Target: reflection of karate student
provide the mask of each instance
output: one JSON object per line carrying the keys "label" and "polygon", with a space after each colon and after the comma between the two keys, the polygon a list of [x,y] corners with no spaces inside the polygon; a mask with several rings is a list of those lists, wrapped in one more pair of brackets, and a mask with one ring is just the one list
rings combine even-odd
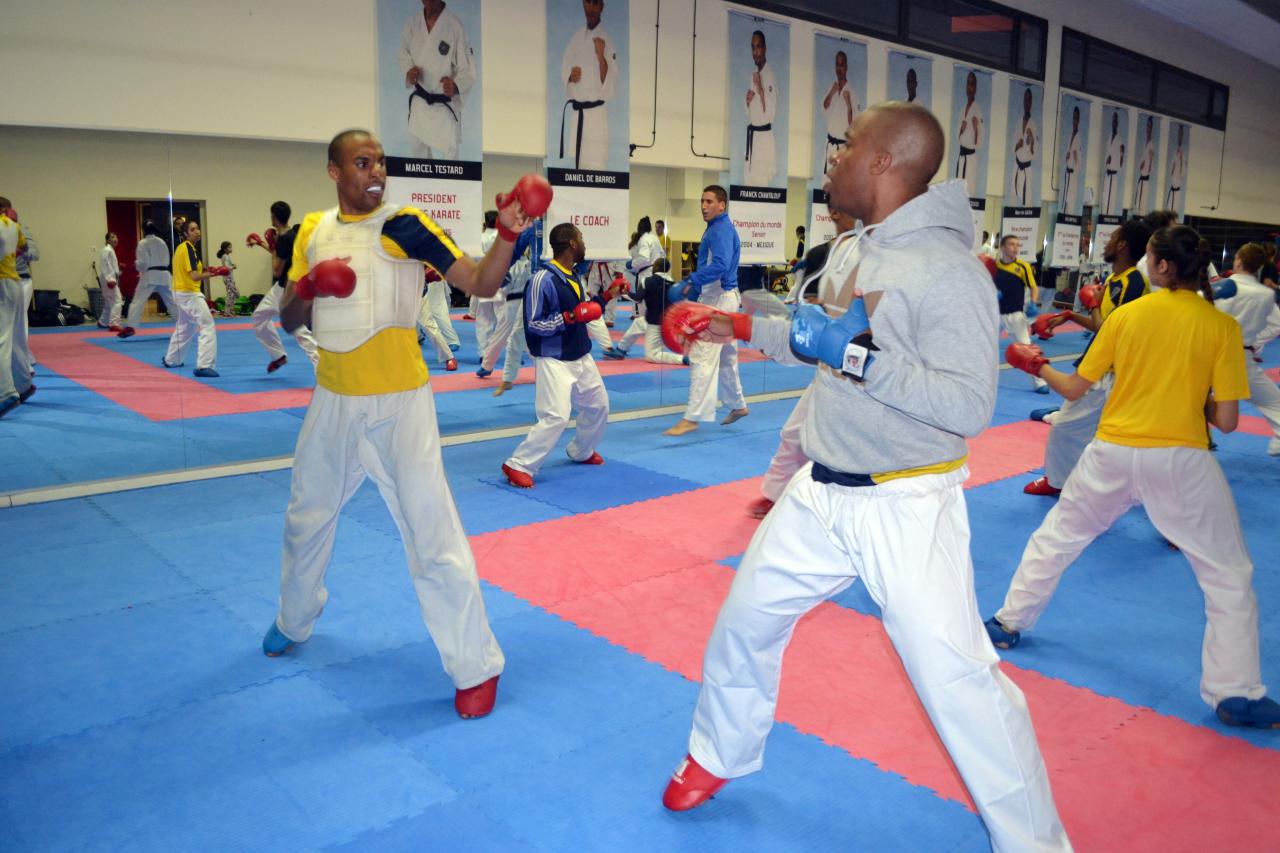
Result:
{"label": "reflection of karate student", "polygon": [[613,41],[601,23],[604,0],[582,0],[586,24],[570,38],[562,60],[561,79],[565,87],[566,103],[562,109],[559,158],[564,159],[568,149],[575,169],[604,170],[608,161],[608,100],[614,96],[618,73],[616,49]]}
{"label": "reflection of karate student", "polygon": [[407,88],[412,89],[408,105],[408,128],[411,139],[411,155],[419,158],[452,160],[457,158],[460,139],[463,101],[476,79],[472,51],[465,31],[459,19],[446,9],[443,0],[422,0],[422,15],[414,14],[402,30],[398,61]]}
{"label": "reflection of karate student", "polygon": [[823,173],[825,174],[835,153],[845,146],[845,134],[861,108],[847,80],[847,54],[842,50],[835,54],[835,79],[823,100],[823,110],[826,122],[826,143],[823,161]]}
{"label": "reflection of karate student", "polygon": [[1280,390],[1266,374],[1262,365],[1253,357],[1280,332],[1280,308],[1276,304],[1274,292],[1259,280],[1258,273],[1264,265],[1266,258],[1263,247],[1255,242],[1240,248],[1234,258],[1232,275],[1215,283],[1215,307],[1235,318],[1241,326],[1245,350],[1249,350],[1246,359],[1250,401],[1269,422],[1273,435],[1266,450],[1270,456],[1280,456]]}
{"label": "reflection of karate student", "polygon": [[977,82],[976,73],[969,71],[966,81],[966,103],[961,115],[957,131],[958,153],[954,178],[964,180],[969,197],[973,198],[977,196],[977,167],[976,152],[985,140],[985,121],[980,107],[976,102]]}
{"label": "reflection of karate student", "polygon": [[21,316],[27,311],[22,302],[22,290],[17,269],[17,256],[27,245],[19,224],[7,216],[8,208],[0,210],[0,418],[34,394],[29,366],[21,363],[13,346],[21,328]]}
{"label": "reflection of karate student", "polygon": [[1016,129],[1013,150],[1013,155],[1016,167],[1013,178],[1013,194],[1018,203],[1025,206],[1028,202],[1028,191],[1032,173],[1031,169],[1038,152],[1038,129],[1032,115],[1033,91],[1029,87],[1024,90],[1023,101],[1023,116]]}
{"label": "reflection of karate student", "polygon": [[1138,174],[1135,189],[1134,213],[1140,214],[1146,212],[1148,203],[1146,195],[1156,157],[1156,149],[1153,137],[1154,133],[1154,118],[1148,115],[1145,131],[1145,142],[1143,155],[1138,165]]}
{"label": "reflection of karate student", "polygon": [[657,364],[677,364],[688,363],[684,357],[666,350],[661,337],[661,320],[667,304],[667,293],[673,282],[668,273],[670,266],[667,258],[661,257],[656,260],[651,268],[652,274],[647,276],[642,286],[632,293],[639,301],[634,319],[615,348],[625,356],[635,341],[642,338],[645,361]]}
{"label": "reflection of karate student", "polygon": [[193,219],[185,222],[184,240],[175,250],[172,261],[175,302],[178,312],[166,355],[162,359],[163,367],[172,368],[182,367],[185,352],[193,337],[197,339],[197,365],[193,375],[200,377],[213,378],[220,376],[216,370],[217,342],[215,325],[201,287],[214,273],[204,267],[195,247],[202,237],[198,222]]}
{"label": "reflection of karate student", "polygon": [[499,301],[496,307],[496,323],[487,337],[486,346],[480,349],[481,363],[475,374],[480,378],[485,378],[492,374],[499,358],[505,351],[508,362],[504,371],[504,380],[509,373],[513,382],[525,348],[514,342],[524,334],[521,319],[521,302],[526,284],[532,272],[532,261],[531,248],[536,237],[536,229],[531,228],[522,233],[513,250],[512,263],[497,295]]}
{"label": "reflection of karate student", "polygon": [[1177,125],[1177,139],[1176,148],[1171,158],[1169,173],[1169,188],[1167,194],[1165,208],[1172,210],[1181,210],[1179,197],[1183,184],[1185,164],[1183,145],[1185,125]]}
{"label": "reflection of karate student", "polygon": [[1112,112],[1111,131],[1111,136],[1108,144],[1104,167],[1105,184],[1103,190],[1103,213],[1107,215],[1120,215],[1120,193],[1116,192],[1117,173],[1124,167],[1126,148],[1124,139],[1119,135],[1119,112]]}
{"label": "reflection of karate student", "polygon": [[745,96],[747,119],[744,180],[747,185],[768,186],[777,172],[775,140],[772,123],[777,113],[777,86],[773,70],[767,66],[767,48],[764,34],[758,30],[751,35],[751,56],[755,66]]}
{"label": "reflection of karate student", "polygon": [[[500,315],[505,313],[505,297],[500,291],[489,297],[473,297],[471,301],[473,314],[475,318],[475,333],[477,345],[477,353],[482,357],[488,351],[490,340],[500,321]],[[480,247],[482,256],[486,254],[498,237],[496,228],[497,218],[497,210],[491,210],[484,213],[484,227],[481,234]],[[476,372],[481,379],[487,376],[482,365]]]}
{"label": "reflection of karate student", "polygon": [[101,297],[101,311],[98,320],[98,327],[117,332],[121,331],[119,324],[121,317],[121,299],[119,281],[121,272],[115,249],[118,244],[118,236],[113,232],[108,232],[99,259],[98,273]]}
{"label": "reflection of karate student", "polygon": [[1074,107],[1072,118],[1072,132],[1066,147],[1063,160],[1064,172],[1060,207],[1063,212],[1068,212],[1074,208],[1072,197],[1072,179],[1079,167],[1079,162],[1081,157],[1079,132],[1080,112],[1078,107]]}
{"label": "reflection of karate student", "polygon": [[1260,670],[1257,602],[1252,583],[1253,567],[1229,484],[1210,450],[1205,420],[1227,433],[1238,427],[1239,401],[1249,396],[1241,327],[1196,293],[1206,271],[1208,246],[1191,227],[1173,225],[1152,235],[1148,249],[1152,277],[1165,289],[1118,310],[1102,328],[1074,375],[1052,369],[1037,348],[1011,348],[1007,358],[1012,365],[1044,377],[1069,400],[1081,396],[1106,374],[1114,372],[1115,384],[1094,440],[1087,447],[1058,501],[1028,542],[1000,610],[985,624],[993,643],[1007,649],[1018,645],[1021,632],[1035,626],[1064,574],[1076,557],[1130,508],[1141,503],[1156,529],[1187,557],[1204,597],[1200,695],[1225,725],[1272,729],[1280,726],[1280,705],[1267,697]]}
{"label": "reflection of karate student", "polygon": [[527,341],[534,359],[536,379],[535,406],[538,422],[501,468],[511,485],[523,488],[533,487],[533,478],[567,426],[574,407],[578,410],[575,435],[565,450],[571,460],[580,464],[599,465],[604,461],[595,449],[603,435],[608,415],[608,395],[597,367],[590,354],[591,346],[585,323],[602,316],[604,304],[617,293],[613,288],[594,298],[587,297],[584,285],[572,270],[585,257],[585,244],[580,230],[564,222],[551,230],[548,241],[554,256],[531,279],[523,300]]}
{"label": "reflection of karate student", "polygon": [[167,245],[160,235],[160,229],[153,221],[147,220],[143,225],[144,235],[135,248],[135,266],[140,278],[131,301],[125,327],[117,335],[121,338],[128,338],[136,333],[135,327],[140,324],[145,306],[153,293],[159,296],[169,316],[175,320],[179,315],[171,289],[172,281],[170,270],[171,256]]}
{"label": "reflection of karate student", "polygon": [[[996,261],[992,276],[997,292],[1002,325],[1014,342],[1030,345],[1029,325],[1025,311],[1027,292],[1032,293],[1032,304],[1038,302],[1038,288],[1030,264],[1018,257],[1020,249],[1020,238],[1015,235],[1007,235],[1001,240],[999,257]],[[1049,390],[1046,381],[1032,376],[1033,389],[1038,393],[1047,394]]]}
{"label": "reflection of karate student", "polygon": [[[271,356],[265,372],[273,374],[287,363],[287,355],[275,325],[280,312],[280,306],[288,281],[288,274],[292,264],[294,244],[299,230],[299,225],[288,225],[292,210],[289,204],[281,200],[273,203],[269,210],[271,230],[275,234],[273,250],[268,239],[265,246],[260,240],[253,243],[270,252],[272,259],[272,285],[252,313],[252,321],[257,339]],[[296,341],[315,368],[319,361],[316,341],[310,330],[304,325],[298,327],[293,334]]]}
{"label": "reflection of karate student", "polygon": [[298,437],[285,525],[278,614],[263,639],[263,653],[274,657],[309,639],[327,600],[325,579],[341,509],[368,476],[374,480],[399,529],[422,615],[455,689],[455,710],[463,719],[483,716],[492,710],[505,659],[488,623],[472,552],[444,474],[434,398],[415,330],[425,262],[465,292],[491,295],[501,285],[518,232],[531,225],[518,201],[500,211],[500,238],[478,264],[465,257],[436,223],[417,209],[384,203],[386,164],[382,147],[374,135],[353,129],[336,135],[328,147],[328,174],[337,186],[337,206],[307,215],[300,228],[282,310],[282,322],[287,332],[309,323],[321,348],[317,384]]}

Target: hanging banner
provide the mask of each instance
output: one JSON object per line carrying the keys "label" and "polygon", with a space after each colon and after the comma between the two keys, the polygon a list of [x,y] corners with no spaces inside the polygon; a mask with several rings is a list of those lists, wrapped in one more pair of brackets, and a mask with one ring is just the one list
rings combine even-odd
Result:
{"label": "hanging banner", "polygon": [[1049,265],[1055,267],[1076,268],[1080,262],[1080,246],[1082,222],[1082,217],[1068,214],[1059,214],[1056,218]]}
{"label": "hanging banner", "polygon": [[743,265],[777,263],[787,261],[786,234],[786,203],[789,67],[789,26],[776,21],[733,11],[728,12],[730,173],[729,212],[741,242],[740,261]]}
{"label": "hanging banner", "polygon": [[1104,250],[1107,243],[1123,221],[1123,216],[1101,214],[1098,218],[1097,225],[1094,233],[1090,260],[1095,263],[1105,263]]}
{"label": "hanging banner", "polygon": [[956,64],[953,73],[952,102],[953,106],[951,143],[952,147],[952,177],[964,181],[969,199],[985,199],[986,195],[989,153],[987,117],[991,109],[992,76],[990,72]]}
{"label": "hanging banner", "polygon": [[826,195],[822,188],[831,157],[846,145],[845,132],[866,105],[868,64],[866,44],[835,36],[815,34],[815,66],[813,99],[814,105],[812,175],[808,222],[808,245],[816,246],[835,238],[837,230],[826,207]]}
{"label": "hanging banner", "polygon": [[1076,216],[1081,215],[1085,191],[1085,171],[1087,163],[1089,124],[1091,102],[1073,95],[1062,93],[1058,121],[1058,141],[1057,164],[1058,186],[1058,212]]}
{"label": "hanging banner", "polygon": [[1169,121],[1169,133],[1165,172],[1166,176],[1162,209],[1177,211],[1179,221],[1183,220],[1185,211],[1188,158],[1190,143],[1190,126],[1181,122]]}
{"label": "hanging banner", "polygon": [[888,99],[918,103],[927,108],[931,108],[932,76],[932,59],[890,49],[888,57]]}
{"label": "hanging banner", "polygon": [[1126,179],[1128,168],[1129,111],[1125,108],[1105,104],[1102,109],[1103,129],[1103,153],[1098,190],[1099,212],[1101,216],[1120,217],[1124,211]]}
{"label": "hanging banner", "polygon": [[556,193],[546,218],[549,227],[569,221],[581,229],[590,259],[627,259],[629,236],[629,0],[610,0],[606,13],[603,4],[568,0],[546,0],[546,19],[558,24],[547,28],[547,176]]}
{"label": "hanging banner", "polygon": [[482,180],[482,101],[479,3],[442,7],[433,19],[420,0],[377,0],[377,27],[378,133],[387,156],[387,182],[384,198],[392,204],[416,206],[435,220],[464,252],[478,256],[483,225]]}
{"label": "hanging banner", "polygon": [[1040,216],[1044,142],[1041,135],[1043,108],[1043,86],[1017,78],[1010,78],[1007,122],[1005,196],[1006,206],[1003,211],[1001,235],[1017,235],[1021,242],[1019,257],[1029,262],[1035,261]]}
{"label": "hanging banner", "polygon": [[1133,201],[1131,208],[1132,215],[1139,216],[1144,215],[1154,210],[1157,203],[1158,156],[1162,119],[1149,113],[1139,112],[1137,139],[1135,143],[1135,154],[1137,158],[1135,163]]}

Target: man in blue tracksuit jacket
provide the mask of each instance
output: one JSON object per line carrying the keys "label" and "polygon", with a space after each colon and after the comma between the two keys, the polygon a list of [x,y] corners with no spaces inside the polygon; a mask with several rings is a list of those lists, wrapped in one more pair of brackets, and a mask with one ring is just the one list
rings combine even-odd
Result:
{"label": "man in blue tracksuit jacket", "polygon": [[[696,271],[678,285],[686,297],[728,312],[737,312],[741,305],[737,277],[741,243],[727,212],[727,194],[722,186],[712,185],[703,190],[700,210],[707,226],[700,244]],[[717,401],[723,402],[732,409],[721,423],[730,424],[748,414],[738,370],[737,343],[719,344],[698,340],[688,352],[691,370],[689,399],[682,419],[666,431],[667,435],[679,436],[697,429],[700,423],[714,420]],[[713,384],[712,379],[718,375],[718,382]]]}
{"label": "man in blue tracksuit jacket", "polygon": [[592,344],[586,324],[602,316],[604,306],[619,292],[612,287],[593,298],[586,295],[584,280],[573,271],[585,258],[585,244],[580,230],[565,222],[552,229],[547,239],[554,257],[537,271],[525,289],[523,301],[526,342],[534,361],[536,381],[535,406],[538,422],[501,468],[511,484],[521,488],[533,487],[533,477],[558,441],[576,405],[578,410],[575,436],[565,450],[573,462],[598,465],[604,462],[595,449],[603,435],[608,415],[608,398],[601,376],[590,354]]}

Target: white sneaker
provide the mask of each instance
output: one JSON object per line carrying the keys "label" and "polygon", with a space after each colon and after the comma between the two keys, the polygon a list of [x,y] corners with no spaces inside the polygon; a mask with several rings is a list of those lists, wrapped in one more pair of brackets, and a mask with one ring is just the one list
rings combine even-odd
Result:
{"label": "white sneaker", "polygon": [[1269,442],[1267,452],[1271,456],[1280,456],[1280,438],[1273,437]]}

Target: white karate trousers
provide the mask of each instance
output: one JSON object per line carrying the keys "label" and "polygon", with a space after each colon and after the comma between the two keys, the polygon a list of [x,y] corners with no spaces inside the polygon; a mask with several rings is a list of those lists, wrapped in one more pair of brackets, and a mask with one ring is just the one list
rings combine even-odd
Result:
{"label": "white karate trousers", "polygon": [[1062,489],[1089,442],[1093,440],[1099,424],[1102,410],[1114,381],[1114,374],[1106,374],[1081,397],[1074,401],[1066,401],[1054,417],[1045,450],[1045,474],[1051,486]]}
{"label": "white karate trousers", "polygon": [[[279,306],[283,296],[284,289],[272,284],[254,311],[251,317],[256,339],[267,349],[272,361],[287,355],[274,321],[279,317]],[[310,329],[303,324],[292,334],[314,367],[318,365],[319,357],[317,343]]]}
{"label": "white karate trousers", "polygon": [[212,368],[216,365],[217,347],[215,324],[202,292],[174,292],[174,299],[177,313],[174,331],[171,336],[165,360],[169,365],[176,366],[184,362],[185,352],[193,338],[197,338],[197,368]]}
{"label": "white karate trousers", "polygon": [[[1001,314],[1001,323],[1011,339],[1017,343],[1030,344],[1029,324],[1024,311]],[[1027,374],[1034,388],[1044,387],[1048,384],[1041,378]]]}
{"label": "white karate trousers", "polygon": [[[737,341],[725,344],[695,341],[689,351],[690,365],[690,389],[684,419],[695,422],[706,422],[714,420],[717,400],[724,402],[731,409],[743,409],[746,405],[738,370]],[[699,301],[726,312],[738,312],[741,303],[737,289],[710,294],[704,293]]]}
{"label": "white karate trousers", "polygon": [[505,464],[534,476],[563,433],[574,409],[578,410],[575,435],[565,450],[569,458],[579,463],[591,457],[603,436],[609,411],[607,392],[594,360],[589,353],[574,361],[564,361],[556,358],[534,357],[536,377],[535,408],[538,421]]}

